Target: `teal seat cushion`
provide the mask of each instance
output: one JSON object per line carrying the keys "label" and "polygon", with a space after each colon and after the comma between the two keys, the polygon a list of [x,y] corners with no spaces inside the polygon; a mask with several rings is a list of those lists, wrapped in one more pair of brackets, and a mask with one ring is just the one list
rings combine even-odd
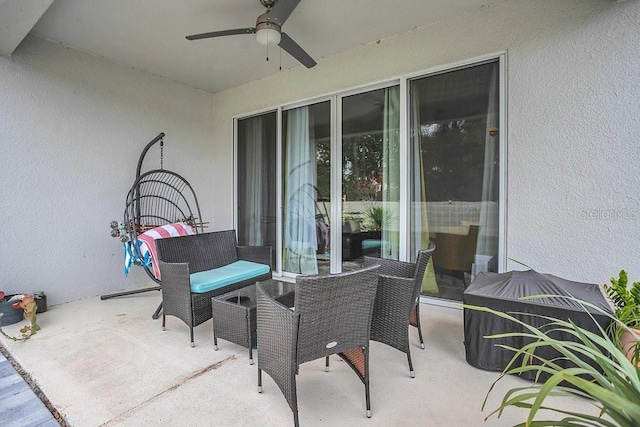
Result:
{"label": "teal seat cushion", "polygon": [[261,264],[243,260],[240,260],[215,269],[198,272],[190,275],[190,282],[191,292],[198,293],[204,293],[232,284],[263,275],[269,273],[270,269],[268,265]]}
{"label": "teal seat cushion", "polygon": [[365,250],[377,248],[380,248],[381,246],[382,241],[381,240],[373,239],[366,239],[362,241],[362,249]]}

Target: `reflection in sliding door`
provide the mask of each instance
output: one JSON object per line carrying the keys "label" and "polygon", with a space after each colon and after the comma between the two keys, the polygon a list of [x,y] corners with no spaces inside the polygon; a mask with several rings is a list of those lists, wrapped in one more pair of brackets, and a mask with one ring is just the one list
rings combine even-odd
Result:
{"label": "reflection in sliding door", "polygon": [[315,274],[329,271],[330,250],[329,229],[330,171],[330,105],[328,101],[321,103],[283,111],[283,180],[284,184],[283,199],[283,272],[299,274]]}
{"label": "reflection in sliding door", "polygon": [[346,97],[342,99],[342,232],[342,271],[361,267],[363,255],[376,256],[391,259],[398,259],[400,238],[399,231],[400,172],[399,101],[399,86],[394,86]]}
{"label": "reflection in sliding door", "polygon": [[264,245],[271,246],[273,256],[272,263],[275,267],[276,245],[276,116],[275,111],[262,115],[238,120],[237,125],[238,134],[237,139],[237,223],[238,241],[240,245]]}
{"label": "reflection in sliding door", "polygon": [[424,292],[431,295],[456,300],[462,299],[462,293],[476,274],[482,271],[497,271],[498,262],[499,148],[499,61],[495,61],[413,80],[410,84],[410,108],[412,169],[411,174],[411,254],[432,240],[437,245],[432,259],[434,270],[427,274],[423,287]]}

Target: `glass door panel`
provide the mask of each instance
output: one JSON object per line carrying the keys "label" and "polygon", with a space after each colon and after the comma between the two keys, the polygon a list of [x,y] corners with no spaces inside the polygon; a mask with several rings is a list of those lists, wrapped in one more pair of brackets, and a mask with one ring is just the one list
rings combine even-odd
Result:
{"label": "glass door panel", "polygon": [[400,144],[399,127],[399,86],[394,86],[342,98],[342,267],[343,271],[359,268],[362,264],[362,256],[367,255],[393,259],[399,258],[399,237],[400,163],[399,148]]}
{"label": "glass door panel", "polygon": [[276,177],[276,112],[272,112],[263,115],[237,120],[237,223],[238,241],[240,245],[266,245],[272,247],[273,258],[272,262],[275,267],[276,245],[276,190],[277,186]]}
{"label": "glass door panel", "polygon": [[411,201],[410,210],[411,238],[411,254],[415,260],[416,249],[425,248],[429,240],[436,242],[436,249],[423,284],[423,292],[430,295],[461,301],[463,291],[479,271],[497,271],[499,202],[499,63],[496,61],[413,80],[410,84],[410,103]]}
{"label": "glass door panel", "polygon": [[283,235],[282,263],[284,272],[298,274],[328,273],[330,269],[330,260],[331,246],[329,229],[330,221],[329,215],[330,209],[330,116],[331,112],[330,101],[284,111],[282,120],[283,144]]}

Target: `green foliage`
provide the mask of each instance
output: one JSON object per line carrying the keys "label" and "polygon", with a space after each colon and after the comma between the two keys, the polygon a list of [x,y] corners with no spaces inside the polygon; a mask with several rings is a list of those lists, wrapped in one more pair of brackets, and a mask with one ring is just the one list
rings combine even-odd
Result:
{"label": "green foliage", "polygon": [[[485,154],[487,130],[486,118],[477,117],[464,119],[439,121],[423,126],[421,130],[421,154],[425,172],[426,193],[426,200],[433,201],[461,200],[470,201],[478,201],[482,199],[483,176],[485,167]],[[499,166],[498,151],[496,148],[491,164],[497,174]],[[498,194],[497,188],[498,180],[494,180],[493,188],[491,194]],[[491,142],[497,144],[498,138],[494,138]]]}
{"label": "green foliage", "polygon": [[[543,328],[537,328],[509,314],[484,307],[465,305],[467,309],[488,312],[520,325],[525,331],[492,335],[484,338],[495,339],[510,337],[524,337],[529,343],[520,348],[513,348],[503,344],[497,346],[516,352],[500,376],[491,387],[483,405],[483,411],[488,397],[498,382],[507,375],[535,371],[537,379],[543,373],[551,376],[542,384],[536,382],[530,386],[514,388],[506,392],[499,407],[488,415],[487,419],[494,415],[500,416],[507,407],[529,409],[527,420],[517,426],[606,426],[637,427],[640,419],[640,369],[636,361],[630,362],[618,347],[616,341],[594,321],[600,332],[595,333],[576,326],[573,322],[547,316],[519,313],[517,315],[543,318],[549,323]],[[579,396],[593,399],[595,405],[599,410],[592,413],[575,412],[544,405],[545,401],[549,396]],[[625,327],[619,320],[591,304],[565,296],[537,295],[521,299],[552,298],[565,298],[580,302],[583,307],[590,307],[608,316],[621,327]],[[558,358],[548,360],[538,355],[535,351],[549,346],[561,354]],[[534,420],[540,408],[561,415],[559,420]],[[552,338],[557,332],[569,334],[574,340],[564,340]],[[571,361],[574,367],[564,368],[558,364],[559,360]]]}
{"label": "green foliage", "polygon": [[[348,201],[371,200],[378,201],[382,200],[382,195],[381,191],[382,185],[383,153],[383,146],[382,133],[376,132],[351,137],[343,141],[343,159],[342,182],[342,191]],[[388,185],[393,185],[394,181],[388,183]]]}
{"label": "green foliage", "polygon": [[628,284],[628,277],[625,271],[621,269],[618,279],[610,278],[611,286],[605,285],[605,289],[608,295],[611,299],[616,308],[616,315],[621,322],[632,328],[640,328],[640,282],[634,282],[629,289]]}
{"label": "green foliage", "polygon": [[316,139],[316,170],[317,178],[316,182],[318,193],[323,199],[329,200],[330,194],[331,194],[330,187],[331,157],[330,143],[329,139],[323,139]]}
{"label": "green foliage", "polygon": [[372,203],[365,203],[365,208],[362,214],[362,218],[368,231],[380,231],[383,229],[388,229],[396,224],[398,216],[397,216],[392,208],[378,206]]}
{"label": "green foliage", "polygon": [[382,207],[376,206],[368,206],[364,212],[364,216],[367,221],[370,230],[374,231],[378,231],[382,229],[384,217],[384,212]]}

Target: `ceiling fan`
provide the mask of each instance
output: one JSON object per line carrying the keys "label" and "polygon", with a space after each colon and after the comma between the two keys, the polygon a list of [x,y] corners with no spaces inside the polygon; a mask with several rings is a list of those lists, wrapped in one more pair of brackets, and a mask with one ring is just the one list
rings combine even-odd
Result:
{"label": "ceiling fan", "polygon": [[256,38],[259,43],[266,46],[274,45],[278,45],[297,60],[308,68],[315,66],[316,62],[290,37],[285,33],[281,31],[281,28],[301,0],[259,0],[261,4],[268,10],[257,18],[255,27],[233,29],[197,34],[186,36],[187,40],[195,40],[232,35],[252,34],[256,34]]}

